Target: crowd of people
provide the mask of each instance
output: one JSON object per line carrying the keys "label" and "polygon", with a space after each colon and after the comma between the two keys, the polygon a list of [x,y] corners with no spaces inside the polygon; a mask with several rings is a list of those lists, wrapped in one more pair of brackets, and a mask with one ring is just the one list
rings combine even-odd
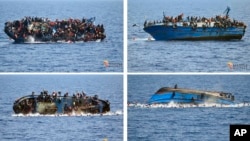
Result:
{"label": "crowd of people", "polygon": [[[64,97],[65,98],[69,97],[69,93],[67,91],[66,93],[62,95],[63,94],[59,91],[57,92],[55,91],[50,94],[49,94],[47,90],[45,90],[41,92],[37,97],[37,102],[59,102],[60,104],[60,99],[61,101]],[[87,100],[89,101],[85,103],[93,103],[91,100],[96,101],[97,99],[98,101],[98,97],[97,95],[93,96],[87,96],[83,91],[81,92],[77,92],[77,93],[72,95],[73,104],[78,105],[77,103],[82,104],[84,103],[83,101],[81,100]],[[32,91],[32,95],[36,95],[33,93]],[[89,100],[88,99],[91,99]]]}
{"label": "crowd of people", "polygon": [[29,37],[33,37],[35,40],[40,41],[55,41],[53,42],[60,41],[73,41],[71,42],[78,41],[94,41],[99,39],[102,40],[106,37],[105,32],[104,26],[102,24],[100,25],[95,25],[94,23],[95,17],[88,19],[84,18],[80,19],[72,19],[70,18],[66,20],[60,20],[56,19],[55,21],[52,21],[47,18],[31,17],[25,17],[25,18],[11,22],[6,22],[5,25],[5,31],[8,35],[12,35],[14,39],[26,39]]}
{"label": "crowd of people", "polygon": [[[92,96],[88,96],[82,91],[83,92],[78,92],[72,96],[72,105],[64,104],[64,112],[67,113],[72,112],[72,110],[73,110],[77,111],[80,107],[81,109],[82,110],[89,111],[88,109],[92,110],[93,111],[97,110],[100,113],[102,113],[103,109],[103,104],[99,99],[97,95]],[[69,97],[69,93],[67,91],[62,97],[60,91],[58,92],[52,92],[52,94],[48,94],[48,91],[42,91],[38,97],[37,98],[37,102],[53,102],[60,103],[64,100],[67,100],[67,97]]]}
{"label": "crowd of people", "polygon": [[197,23],[203,23],[203,26],[210,27],[212,27],[212,22],[214,23],[213,26],[214,27],[219,27],[223,28],[232,27],[242,27],[246,28],[246,24],[245,26],[244,22],[241,22],[234,19],[230,19],[228,15],[222,16],[218,15],[214,17],[208,18],[205,17],[189,16],[184,19],[183,17],[184,15],[183,13],[175,17],[171,16],[165,16],[165,13],[162,21],[157,21],[149,22],[145,21],[144,25],[145,27],[147,26],[154,25],[158,23],[162,23],[166,24],[171,23],[174,25],[176,25],[176,23],[183,23],[183,26],[196,26],[197,28]]}

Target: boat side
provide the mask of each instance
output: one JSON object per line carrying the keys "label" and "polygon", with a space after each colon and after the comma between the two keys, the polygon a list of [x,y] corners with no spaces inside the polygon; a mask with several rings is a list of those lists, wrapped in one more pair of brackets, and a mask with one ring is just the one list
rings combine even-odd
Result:
{"label": "boat side", "polygon": [[183,26],[179,26],[159,24],[158,24],[153,25],[144,27],[144,31],[150,34],[156,40],[229,40],[236,39],[241,40],[244,35],[245,31],[245,27],[228,27],[224,28],[218,27],[199,27]]}

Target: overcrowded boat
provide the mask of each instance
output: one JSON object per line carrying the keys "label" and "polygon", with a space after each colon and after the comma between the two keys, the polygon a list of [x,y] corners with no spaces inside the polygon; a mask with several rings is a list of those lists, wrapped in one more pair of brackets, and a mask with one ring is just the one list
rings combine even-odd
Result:
{"label": "overcrowded boat", "polygon": [[181,14],[176,17],[170,16],[166,16],[164,12],[163,15],[163,19],[160,21],[147,21],[147,19],[144,23],[144,31],[148,33],[156,40],[231,40],[235,39],[240,40],[244,35],[247,27],[245,23],[234,19],[229,18],[229,13],[230,9],[228,6],[224,13],[227,13],[223,16],[219,15],[210,18],[194,16],[189,16],[185,18],[183,13]]}
{"label": "overcrowded boat", "polygon": [[20,20],[9,21],[5,23],[4,31],[10,38],[14,40],[15,43],[36,43],[59,42],[70,42],[85,41],[83,42],[92,41],[101,41],[106,38],[105,31],[103,24],[94,25],[96,24],[94,24],[95,18],[95,17],[90,18],[75,19],[70,18],[66,20],[61,20],[55,19],[57,20],[53,21],[47,18],[35,17],[25,17]]}
{"label": "overcrowded boat", "polygon": [[39,95],[36,95],[33,91],[31,95],[24,96],[16,100],[13,105],[13,109],[16,115],[17,114],[28,114],[32,113],[47,114],[70,114],[73,112],[81,114],[82,113],[89,113],[93,114],[100,113],[100,114],[105,113],[110,111],[110,101],[106,100],[99,99],[97,95],[92,96],[88,96],[83,92],[71,95],[70,97],[67,91],[62,97],[60,90],[59,92],[54,92],[50,95],[47,90],[43,90]]}
{"label": "overcrowded boat", "polygon": [[198,104],[205,103],[232,104],[234,103],[234,95],[233,95],[230,93],[221,92],[215,91],[206,91],[190,89],[182,88],[178,88],[176,84],[174,88],[168,87],[163,87],[161,88],[154,94],[152,96],[149,100],[149,104],[164,103],[168,103],[172,102],[179,103],[184,103],[182,104],[189,103]]}

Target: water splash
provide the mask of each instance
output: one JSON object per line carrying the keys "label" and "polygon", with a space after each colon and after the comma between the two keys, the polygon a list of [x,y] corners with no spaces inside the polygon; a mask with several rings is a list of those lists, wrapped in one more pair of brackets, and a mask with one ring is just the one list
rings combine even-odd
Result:
{"label": "water splash", "polygon": [[27,41],[31,43],[35,43],[35,38],[32,36],[28,36],[27,39]]}
{"label": "water splash", "polygon": [[123,114],[122,110],[116,110],[118,111],[103,113],[105,114],[99,114],[83,113],[77,113],[73,112],[69,114],[44,114],[46,115],[37,113],[23,114],[12,114],[13,117],[62,117],[77,116],[116,116],[123,115]]}
{"label": "water splash", "polygon": [[137,103],[130,103],[129,102],[128,107],[145,108],[186,108],[203,107],[219,107],[217,108],[224,107],[222,108],[227,107],[250,107],[250,103],[237,103],[228,105],[224,104],[207,103],[199,104],[183,104],[171,102],[167,104],[153,104]]}
{"label": "water splash", "polygon": [[152,37],[144,38],[138,38],[134,37],[133,36],[132,41],[154,41],[156,40]]}
{"label": "water splash", "polygon": [[94,42],[101,42],[101,39],[98,39]]}

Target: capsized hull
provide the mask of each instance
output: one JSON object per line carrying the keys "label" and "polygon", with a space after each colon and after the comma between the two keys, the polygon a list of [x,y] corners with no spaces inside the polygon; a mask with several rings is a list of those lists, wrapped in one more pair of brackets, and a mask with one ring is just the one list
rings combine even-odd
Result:
{"label": "capsized hull", "polygon": [[152,96],[148,102],[150,103],[148,104],[163,103],[167,103],[171,102],[180,103],[192,103],[196,104],[205,103],[209,103],[228,104],[233,104],[234,102],[234,97],[232,94],[228,93],[219,92],[211,91],[203,91],[187,89],[173,88],[164,87],[159,90],[154,94]]}
{"label": "capsized hull", "polygon": [[174,28],[173,26],[168,26],[160,24],[159,25],[155,25],[144,27],[144,31],[148,33],[156,40],[235,40],[239,40],[243,37],[245,32],[245,28],[243,27],[229,27],[225,28],[213,27],[205,27],[207,28],[199,27],[193,28],[189,26],[189,27],[178,26]]}
{"label": "capsized hull", "polygon": [[96,97],[89,96],[81,97],[63,96],[49,97],[38,95],[28,95],[21,98],[20,98],[14,102],[13,109],[16,114],[22,113],[23,114],[35,113],[44,114],[69,114],[73,112],[78,113],[94,113],[92,114],[99,113],[105,113],[110,111],[110,104],[108,100],[103,100]]}

